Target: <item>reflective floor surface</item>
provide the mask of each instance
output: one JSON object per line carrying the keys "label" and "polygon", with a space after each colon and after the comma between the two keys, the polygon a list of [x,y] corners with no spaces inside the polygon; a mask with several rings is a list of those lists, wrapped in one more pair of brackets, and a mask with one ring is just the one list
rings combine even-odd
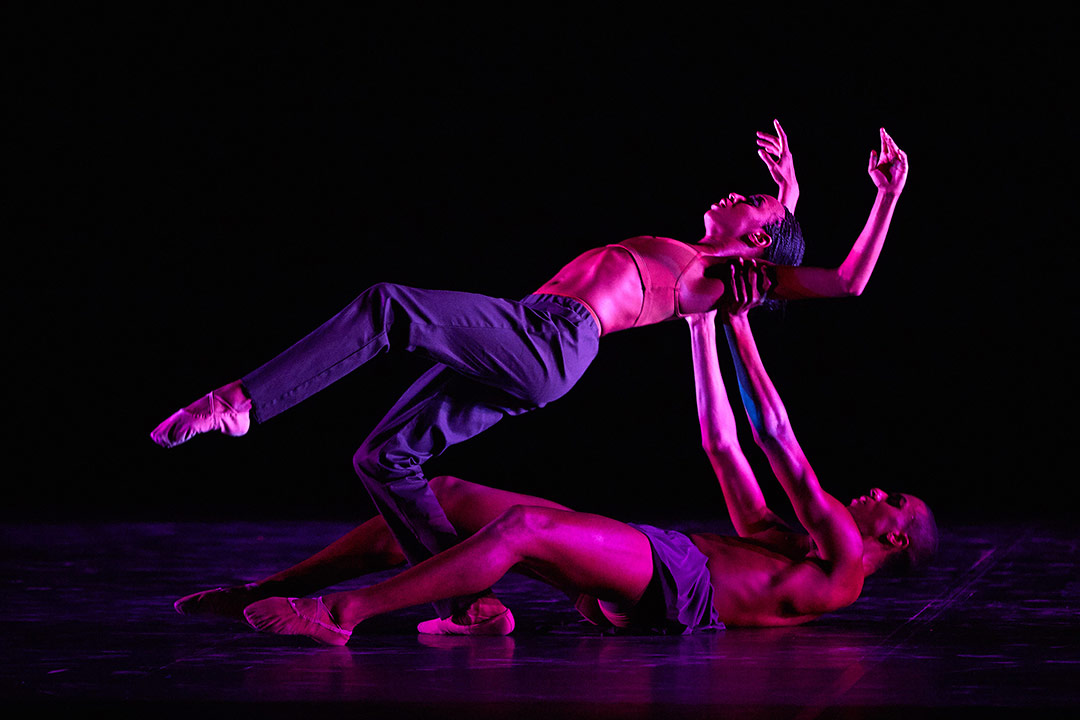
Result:
{"label": "reflective floor surface", "polygon": [[1025,524],[943,527],[942,554],[927,576],[914,581],[872,577],[856,605],[799,628],[737,629],[678,637],[606,635],[579,620],[563,595],[536,581],[510,575],[495,588],[519,621],[513,636],[502,638],[443,638],[416,635],[415,623],[430,616],[429,608],[417,608],[370,622],[345,647],[331,649],[257,633],[240,624],[193,620],[174,613],[172,600],[197,589],[255,580],[307,556],[350,528],[341,522],[240,522],[2,525],[2,617],[0,621],[0,699],[8,706],[92,708],[161,716],[309,715],[361,717],[729,717],[766,718],[1020,716],[1065,716],[1080,705],[1080,556],[1076,534],[1067,528]]}

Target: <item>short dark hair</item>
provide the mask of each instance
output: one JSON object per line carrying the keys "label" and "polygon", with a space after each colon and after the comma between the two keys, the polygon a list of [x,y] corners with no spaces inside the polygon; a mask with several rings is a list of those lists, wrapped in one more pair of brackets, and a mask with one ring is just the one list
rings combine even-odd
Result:
{"label": "short dark hair", "polygon": [[926,568],[937,551],[939,539],[939,533],[935,518],[929,508],[924,505],[925,512],[917,513],[906,525],[904,529],[909,541],[907,547],[896,553],[888,560],[884,568],[890,574],[901,575],[918,574]]}
{"label": "short dark hair", "polygon": [[763,230],[771,236],[772,242],[766,249],[762,259],[778,265],[793,266],[800,266],[803,260],[805,249],[805,244],[800,224],[791,212],[785,207],[783,218],[775,222],[763,226]]}
{"label": "short dark hair", "polygon": [[[762,259],[773,264],[787,266],[798,266],[802,263],[805,251],[805,243],[800,225],[792,212],[785,207],[783,218],[775,222],[763,226],[763,230],[771,236],[772,241],[763,254]],[[785,306],[786,300],[768,299],[761,305],[770,310],[779,310]]]}

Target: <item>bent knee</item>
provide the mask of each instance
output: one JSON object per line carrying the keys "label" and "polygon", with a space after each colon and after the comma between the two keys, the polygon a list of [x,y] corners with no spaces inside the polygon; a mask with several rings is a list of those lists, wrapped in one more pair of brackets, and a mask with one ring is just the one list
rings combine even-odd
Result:
{"label": "bent knee", "polygon": [[557,511],[549,508],[520,504],[511,506],[494,521],[496,527],[500,533],[509,538],[516,538],[535,537],[551,530],[557,522],[554,516]]}
{"label": "bent knee", "polygon": [[444,475],[445,476],[436,476],[429,481],[429,485],[441,504],[454,498],[461,493],[467,482],[457,477]]}
{"label": "bent knee", "polygon": [[397,293],[400,286],[396,284],[388,282],[378,282],[368,287],[363,293],[380,298],[389,298],[393,296]]}
{"label": "bent knee", "polygon": [[353,466],[355,471],[365,485],[372,483],[380,484],[390,478],[399,475],[401,468],[388,458],[383,448],[364,443],[353,455]]}
{"label": "bent knee", "polygon": [[369,448],[365,446],[361,446],[354,454],[353,459],[353,467],[357,474],[364,480],[372,478],[376,472],[377,466],[377,462],[376,458]]}

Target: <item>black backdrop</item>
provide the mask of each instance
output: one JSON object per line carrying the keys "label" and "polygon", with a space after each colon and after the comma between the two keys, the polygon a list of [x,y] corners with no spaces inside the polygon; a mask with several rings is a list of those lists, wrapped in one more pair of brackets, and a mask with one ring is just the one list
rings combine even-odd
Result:
{"label": "black backdrop", "polygon": [[[949,518],[1072,516],[1072,390],[1065,350],[1077,327],[1071,302],[1073,125],[1065,114],[1071,82],[1060,19],[1036,10],[1006,18],[971,14],[853,16],[830,11],[652,12],[632,17],[534,9],[492,14],[400,4],[397,11],[347,13],[255,10],[72,16],[55,10],[10,23],[16,37],[9,170],[16,184],[4,261],[9,397],[5,412],[6,518],[366,517],[372,510],[350,467],[353,449],[425,363],[414,356],[385,357],[240,440],[214,436],[168,452],[151,444],[147,433],[173,410],[268,359],[378,280],[521,297],[581,250],[641,233],[697,240],[707,204],[729,191],[771,192],[771,182],[755,151],[754,132],[780,117],[790,136],[802,189],[800,209],[811,264],[838,263],[860,229],[875,193],[865,167],[883,125],[909,153],[912,171],[876,274],[861,299],[793,303],[784,317],[757,316],[759,343],[800,438],[826,487],[845,499],[874,485],[920,493]],[[699,447],[686,328],[677,323],[607,337],[595,364],[571,394],[540,412],[510,420],[431,463],[429,468],[622,516],[722,514],[722,499]],[[776,483],[763,480],[768,497],[783,506]],[[750,452],[764,480],[768,466]]]}

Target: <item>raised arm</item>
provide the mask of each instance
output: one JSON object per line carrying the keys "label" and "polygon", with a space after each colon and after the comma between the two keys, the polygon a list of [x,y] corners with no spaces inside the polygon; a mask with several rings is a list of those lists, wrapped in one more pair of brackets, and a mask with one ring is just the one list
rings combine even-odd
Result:
{"label": "raised arm", "polygon": [[[793,431],[784,405],[763,366],[747,317],[747,311],[768,289],[768,278],[764,272],[756,271],[750,274],[749,280],[733,266],[731,280],[735,298],[734,304],[724,311],[725,330],[736,370],[740,392],[756,441],[763,451],[792,504],[798,518],[814,540],[823,559],[852,570],[857,569],[861,572],[862,540],[854,521],[841,503],[823,490]],[[754,261],[745,261],[752,266]]]}
{"label": "raised arm", "polygon": [[882,127],[880,131],[881,151],[871,151],[868,172],[878,191],[866,224],[843,263],[836,268],[794,267],[776,267],[772,297],[787,299],[854,296],[862,293],[875,267],[892,220],[896,204],[906,182],[908,167],[907,157]]}
{"label": "raised arm", "polygon": [[759,131],[757,134],[758,154],[765,164],[778,187],[778,193],[777,198],[788,211],[794,214],[799,197],[799,187],[793,165],[793,159],[787,137],[778,120],[774,119],[773,123],[777,134],[773,135]]}
{"label": "raised arm", "polygon": [[740,536],[754,535],[777,526],[787,529],[782,520],[769,509],[750,466],[738,443],[736,421],[728,399],[718,361],[714,312],[687,316],[691,332],[691,342],[697,402],[702,445],[718,478],[733,525]]}

